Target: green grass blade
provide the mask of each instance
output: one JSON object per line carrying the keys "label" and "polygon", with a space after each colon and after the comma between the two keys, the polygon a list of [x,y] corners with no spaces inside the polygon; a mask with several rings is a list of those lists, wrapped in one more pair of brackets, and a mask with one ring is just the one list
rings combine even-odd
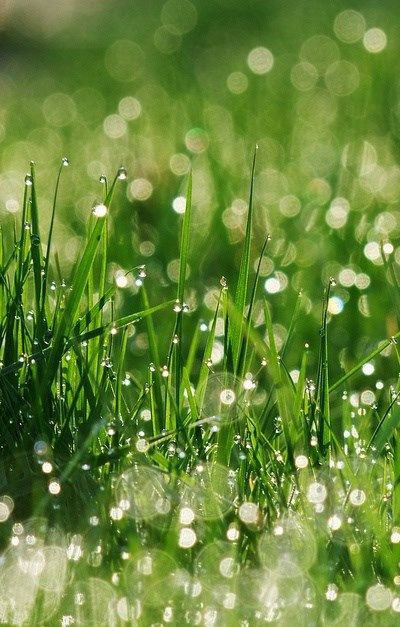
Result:
{"label": "green grass blade", "polygon": [[[152,416],[161,411],[163,406],[162,393],[162,384],[160,370],[160,361],[158,345],[158,341],[152,316],[151,314],[146,317],[146,325],[149,348],[150,360],[154,365],[155,371],[150,373],[151,375],[151,390]],[[145,285],[142,285],[140,292],[141,293],[142,305],[144,310],[150,310],[150,305],[147,292]]]}
{"label": "green grass blade", "polygon": [[391,338],[380,343],[378,347],[372,351],[354,366],[350,369],[341,377],[334,383],[329,388],[330,393],[334,391],[348,381],[352,377],[360,371],[363,365],[372,360],[381,353],[392,344],[396,343],[400,336],[400,331],[393,336]]}
{"label": "green grass blade", "polygon": [[116,285],[112,285],[104,294],[86,314],[77,320],[73,330],[75,335],[81,334],[96,318],[98,314],[104,307],[113,297],[115,293],[116,289]]}
{"label": "green grass blade", "polygon": [[255,174],[257,147],[254,152],[251,175],[250,194],[246,230],[243,250],[234,300],[235,306],[240,315],[239,319],[237,319],[231,324],[230,333],[233,357],[233,362],[236,373],[239,365],[239,358],[242,344],[244,317],[250,268],[251,244],[253,216],[253,203]]}
{"label": "green grass blade", "polygon": [[198,381],[196,388],[195,397],[196,404],[200,412],[203,405],[208,377],[209,377],[210,369],[209,365],[211,357],[213,345],[215,340],[216,325],[218,316],[222,292],[221,290],[217,303],[210,331],[209,331],[201,365]]}
{"label": "green grass blade", "polygon": [[320,333],[320,346],[318,364],[315,419],[316,421],[317,435],[319,443],[319,451],[324,456],[329,452],[331,441],[331,427],[330,414],[329,391],[328,360],[328,337],[327,326],[328,306],[331,287],[334,283],[330,280],[325,293],[322,315],[322,319]]}
{"label": "green grass blade", "polygon": [[369,450],[373,445],[377,450],[380,453],[387,442],[389,442],[395,429],[400,425],[400,407],[397,403],[400,395],[398,392],[392,399],[390,404],[378,424],[367,447]]}
{"label": "green grass blade", "polygon": [[[270,239],[269,235],[266,236],[259,258],[257,266],[252,290],[250,298],[249,307],[247,315],[247,320],[248,324],[251,324],[251,320],[256,296],[262,260],[268,243]],[[248,335],[245,336],[241,349],[240,358],[238,368],[238,373],[241,377],[245,371],[247,367],[246,361],[248,348]]]}
{"label": "green grass blade", "polygon": [[57,330],[47,368],[46,385],[53,381],[56,367],[59,362],[65,346],[65,338],[69,336],[70,330],[72,329],[83,293],[88,279],[104,225],[104,218],[98,218],[85,248],[81,259],[76,269],[72,282],[72,288],[64,311]]}
{"label": "green grass blade", "polygon": [[[41,321],[41,311],[42,269],[42,254],[39,224],[39,215],[37,201],[35,175],[33,162],[31,162],[31,205],[30,205],[32,229],[31,234],[31,255],[33,267],[35,299],[36,315],[37,322],[40,329]],[[39,329],[38,337],[42,336]]]}
{"label": "green grass blade", "polygon": [[186,279],[187,265],[188,261],[190,228],[192,211],[192,172],[190,169],[188,180],[186,196],[186,206],[183,219],[181,234],[180,256],[179,275],[177,291],[177,300],[182,304],[184,300],[184,294]]}
{"label": "green grass blade", "polygon": [[48,233],[46,253],[44,265],[43,277],[42,284],[42,301],[41,306],[42,318],[44,315],[46,300],[48,277],[51,249],[52,239],[54,227],[55,215],[58,195],[61,177],[62,172],[68,162],[64,158],[61,162],[58,172],[56,182],[53,200],[51,218]]}

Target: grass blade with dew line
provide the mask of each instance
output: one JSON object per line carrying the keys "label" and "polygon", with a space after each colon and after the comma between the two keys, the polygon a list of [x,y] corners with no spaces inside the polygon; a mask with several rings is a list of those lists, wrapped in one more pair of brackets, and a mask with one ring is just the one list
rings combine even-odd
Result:
{"label": "grass blade with dew line", "polygon": [[202,332],[201,329],[200,324],[196,324],[194,332],[192,336],[186,361],[186,367],[189,377],[191,376],[196,357],[199,344],[200,336]]}
{"label": "grass blade with dew line", "polygon": [[184,294],[186,279],[189,245],[189,240],[191,220],[192,210],[192,172],[190,169],[189,174],[186,195],[186,204],[183,219],[181,233],[180,255],[179,274],[177,293],[177,299],[182,306],[184,299]]}
{"label": "grass blade with dew line", "polygon": [[[105,227],[102,232],[100,246],[101,250],[100,255],[101,259],[101,263],[98,283],[96,287],[99,294],[104,294],[106,290],[106,281],[108,261],[108,238],[109,225],[108,212],[105,218]],[[97,353],[98,357],[97,363],[95,367],[95,376],[98,381],[100,377],[102,353],[101,339],[100,337],[98,342],[90,349]],[[102,326],[103,322],[103,311],[101,308],[97,314],[96,318],[93,322],[94,326]],[[93,265],[89,283],[93,290],[94,283],[97,274]],[[108,190],[107,178],[104,177],[104,202],[107,202]],[[120,178],[120,172],[123,172],[123,179],[126,178],[126,173],[124,168],[121,165],[117,174],[117,178]],[[103,177],[101,177],[100,182],[103,182]]]}
{"label": "grass blade with dew line", "polygon": [[120,424],[120,420],[122,417],[122,389],[123,371],[127,346],[127,338],[128,340],[127,327],[123,328],[120,346],[118,352],[118,358],[117,375],[115,385],[115,390],[114,413],[117,427],[115,429],[112,438],[112,448],[119,448],[120,432],[118,427]]}
{"label": "grass blade with dew line", "polygon": [[[168,431],[176,429],[178,417],[176,414],[180,407],[182,370],[181,348],[182,336],[182,321],[188,256],[189,250],[189,236],[192,207],[192,172],[190,169],[189,173],[186,197],[186,202],[181,231],[179,273],[176,303],[174,309],[176,312],[176,318],[167,358],[167,372],[164,403],[164,413],[165,427]],[[175,385],[175,402],[171,404],[171,393],[173,382]],[[172,412],[175,406],[175,414]]]}
{"label": "grass blade with dew line", "polygon": [[[295,422],[293,410],[294,406],[294,387],[287,370],[284,366],[282,359],[277,359],[277,353],[275,347],[275,356],[273,351],[251,326],[247,324],[243,326],[243,332],[249,335],[250,341],[259,357],[267,362],[271,376],[272,382],[275,388],[278,410],[286,429],[288,457],[290,463],[293,463],[293,449],[291,437],[292,431],[292,426]],[[229,313],[231,320],[237,321],[240,315],[232,301],[228,301]],[[265,315],[268,316],[268,311]]]}
{"label": "grass blade with dew line", "polygon": [[62,171],[69,164],[68,160],[65,156],[61,161],[57,176],[52,206],[52,210],[47,240],[47,245],[43,271],[42,286],[41,316],[44,317],[45,312],[47,288],[50,258],[52,241],[54,227],[56,208]]}
{"label": "grass blade with dew line", "polygon": [[[250,325],[251,320],[256,296],[260,273],[261,266],[263,258],[267,245],[270,240],[270,236],[268,234],[264,241],[257,265],[253,286],[250,298],[249,307],[247,315],[247,320]],[[246,334],[241,348],[238,369],[238,374],[242,377],[247,367],[246,360],[248,348],[248,336]]]}
{"label": "grass blade with dew line", "polygon": [[301,313],[302,301],[303,292],[300,290],[297,295],[296,301],[294,309],[289,325],[288,331],[280,354],[282,358],[284,358],[292,337]]}
{"label": "grass blade with dew line", "polygon": [[36,180],[33,161],[30,165],[31,173],[31,196],[30,209],[32,229],[31,234],[31,256],[33,269],[34,283],[35,303],[36,319],[38,326],[38,332],[39,340],[41,337],[41,329],[42,325],[41,314],[42,271],[42,252],[40,236],[39,220],[39,216],[36,191]]}
{"label": "grass blade with dew line", "polygon": [[224,288],[222,288],[219,295],[210,331],[209,332],[201,364],[200,371],[195,393],[195,401],[200,413],[201,413],[205,395],[207,383],[210,371],[210,363],[215,336],[216,331],[216,327],[220,305],[221,297]]}
{"label": "grass blade with dew line", "polygon": [[390,277],[391,281],[386,281],[387,289],[391,298],[394,302],[395,306],[394,308],[398,325],[400,326],[400,287],[399,283],[394,266],[393,261],[391,256],[385,253],[383,242],[380,246],[381,255],[385,268]]}
{"label": "grass blade with dew line", "polygon": [[258,147],[257,144],[254,151],[251,176],[249,204],[244,244],[234,300],[236,309],[239,313],[240,317],[231,322],[230,333],[235,373],[238,372],[240,352],[241,350],[243,333],[244,317],[250,268],[251,243],[253,216],[253,205],[256,159]]}
{"label": "grass blade with dew line", "polygon": [[336,282],[331,278],[325,291],[320,332],[320,345],[317,374],[316,389],[316,395],[315,418],[319,448],[319,452],[324,456],[329,453],[331,442],[331,429],[330,414],[329,391],[328,356],[327,320],[328,314],[328,308],[331,288]]}
{"label": "grass blade with dew line", "polygon": [[302,358],[299,375],[296,385],[296,389],[294,403],[294,413],[295,419],[297,424],[301,424],[303,428],[299,431],[303,433],[304,440],[303,444],[305,447],[308,442],[308,429],[306,428],[305,419],[301,420],[301,409],[303,405],[304,395],[306,383],[306,377],[308,358],[308,346],[306,343],[305,349],[303,353]]}
{"label": "grass blade with dew line", "polygon": [[103,309],[106,304],[110,302],[114,295],[117,287],[113,285],[105,292],[93,306],[90,310],[85,313],[81,318],[80,317],[74,326],[73,331],[76,335],[81,334],[96,318],[97,314]]}
{"label": "grass blade with dew line", "polygon": [[396,344],[400,336],[400,331],[393,336],[389,339],[385,340],[379,344],[377,348],[372,351],[349,370],[341,377],[334,383],[330,386],[329,391],[330,393],[334,391],[338,388],[342,386],[350,378],[361,370],[362,366],[373,359],[381,353],[392,344]]}
{"label": "grass blade with dew line", "polygon": [[400,524],[400,445],[399,438],[395,436],[393,446],[393,465],[394,483],[392,503],[393,519],[393,524],[397,526]]}
{"label": "grass blade with dew line", "polygon": [[66,341],[65,346],[67,348],[74,343],[81,343],[88,340],[127,326],[155,313],[171,306],[175,301],[168,301],[141,311],[130,314],[99,327],[72,337]]}
{"label": "grass blade with dew line", "polygon": [[[16,269],[14,273],[13,285],[14,293],[9,292],[9,298],[6,300],[4,330],[4,346],[2,358],[3,364],[5,368],[12,365],[18,358],[19,312],[22,307],[21,296],[23,293],[23,286],[28,275],[28,269],[30,265],[30,258],[31,250],[26,240],[27,231],[26,224],[28,210],[29,196],[28,191],[31,186],[31,175],[27,174],[25,181],[22,214],[22,220],[20,238],[18,243],[14,232],[15,248],[9,260],[10,268],[16,254]],[[8,267],[3,269],[3,273],[7,271]],[[3,283],[5,280],[5,274],[3,274]]]}
{"label": "grass blade with dew line", "polygon": [[[26,228],[29,198],[28,190],[30,189],[31,175],[27,175],[25,178],[24,194],[23,199],[22,209],[21,224],[21,229],[19,241],[17,247],[18,254],[17,259],[17,269],[15,274],[18,284],[21,284],[22,278],[22,271],[25,258],[25,246],[27,230]],[[11,258],[14,256],[12,254]]]}
{"label": "grass blade with dew line", "polygon": [[[99,312],[103,310],[105,306],[111,301],[114,296],[116,292],[116,286],[114,283],[99,299],[84,315],[79,318],[74,326],[73,332],[77,335],[81,334],[92,322],[94,323]],[[144,309],[149,309],[148,305],[144,305]],[[127,275],[132,271],[130,271],[125,274]]]}
{"label": "grass blade with dew line", "polygon": [[[152,365],[148,367],[149,391],[149,400],[151,417],[152,431],[152,435],[154,436],[158,435],[161,431],[161,426],[159,416],[159,414],[162,410],[163,404],[162,399],[161,384],[161,377],[159,376],[160,380],[155,386],[154,375],[157,370],[155,366]],[[155,389],[156,385],[158,385],[158,393]],[[160,375],[159,370],[157,375]],[[160,403],[158,406],[158,402]]]}
{"label": "grass blade with dew line", "polygon": [[176,334],[178,341],[174,346],[175,360],[175,381],[176,403],[177,411],[180,411],[182,368],[182,323],[184,300],[184,296],[186,280],[188,260],[190,236],[190,231],[192,211],[192,169],[189,172],[186,196],[186,202],[181,231],[180,251],[179,274],[177,290],[177,300],[180,306],[177,315]]}
{"label": "grass blade with dew line", "polygon": [[385,445],[391,438],[395,429],[399,426],[400,420],[400,407],[397,403],[400,395],[398,391],[393,397],[389,405],[378,424],[367,446],[367,450],[371,449],[372,445],[376,448],[378,453],[380,453]]}
{"label": "grass blade with dew line", "polygon": [[[158,423],[158,412],[162,411],[163,404],[162,393],[162,385],[160,369],[160,360],[158,346],[158,342],[153,320],[152,315],[146,316],[146,325],[150,357],[151,361],[154,365],[154,370],[150,371],[151,378],[150,397],[152,417],[154,414],[153,428],[155,428]],[[146,288],[144,284],[140,287],[140,294],[143,308],[146,310],[150,309],[150,305]]]}
{"label": "grass blade with dew line", "polygon": [[199,420],[199,412],[197,407],[195,398],[190,381],[189,374],[187,369],[184,365],[182,370],[183,376],[183,384],[186,391],[190,410],[191,416],[191,422],[192,420],[196,421]]}
{"label": "grass blade with dew line", "polygon": [[293,453],[300,429],[298,419],[294,411],[294,405],[295,397],[293,389],[293,383],[277,351],[273,326],[269,303],[264,298],[264,314],[270,352],[270,358],[269,365],[271,372],[271,376],[275,386],[275,392],[284,435],[286,442],[289,463],[294,467],[294,460]]}
{"label": "grass blade with dew line", "polygon": [[111,187],[102,210],[97,212],[95,225],[89,237],[80,260],[75,269],[72,279],[72,287],[62,315],[60,319],[47,366],[46,373],[43,383],[43,391],[47,393],[51,384],[54,379],[56,369],[65,347],[65,340],[69,335],[75,321],[76,316],[94,261],[105,223],[104,219],[109,207],[118,176],[117,174]]}

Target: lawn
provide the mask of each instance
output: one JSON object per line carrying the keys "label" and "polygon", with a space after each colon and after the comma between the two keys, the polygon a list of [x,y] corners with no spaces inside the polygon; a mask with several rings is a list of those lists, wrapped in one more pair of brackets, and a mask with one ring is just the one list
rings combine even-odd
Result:
{"label": "lawn", "polygon": [[293,2],[225,0],[99,3],[31,0],[28,11],[23,2],[7,2],[0,10],[0,216],[0,623],[10,625],[216,625],[397,625],[400,611],[400,456],[399,317],[400,212],[398,26],[397,4]]}

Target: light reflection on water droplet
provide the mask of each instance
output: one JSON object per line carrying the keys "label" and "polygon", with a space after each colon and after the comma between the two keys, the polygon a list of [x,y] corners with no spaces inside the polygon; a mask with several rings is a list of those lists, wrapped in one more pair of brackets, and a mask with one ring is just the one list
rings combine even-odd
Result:
{"label": "light reflection on water droplet", "polygon": [[321,504],[326,500],[328,493],[325,485],[319,482],[313,482],[308,486],[307,493],[307,498],[310,503],[317,504]]}
{"label": "light reflection on water droplet", "polygon": [[178,543],[180,547],[185,549],[193,547],[197,541],[197,537],[195,532],[192,528],[184,527],[180,529]]}
{"label": "light reflection on water droplet", "polygon": [[364,491],[359,489],[355,489],[350,492],[349,499],[350,503],[354,506],[360,506],[364,504],[366,500],[366,495]]}
{"label": "light reflection on water droplet", "polygon": [[222,390],[220,394],[220,398],[221,402],[225,405],[231,405],[235,402],[236,398],[236,396],[233,390],[228,388],[223,390]]}
{"label": "light reflection on water droplet", "polygon": [[256,503],[249,502],[245,502],[240,505],[238,512],[238,515],[240,519],[244,524],[251,525],[257,524],[259,520],[260,514],[260,509]]}
{"label": "light reflection on water droplet", "polygon": [[120,166],[118,170],[117,177],[120,180],[126,180],[127,178],[127,172],[124,166]]}
{"label": "light reflection on water droplet", "polygon": [[103,218],[107,215],[108,211],[106,205],[102,204],[98,204],[93,207],[92,212],[95,217],[99,218]]}
{"label": "light reflection on water droplet", "polygon": [[379,583],[370,587],[369,587],[366,593],[366,603],[371,610],[378,611],[382,611],[387,610],[391,606],[392,600],[392,592],[385,586]]}

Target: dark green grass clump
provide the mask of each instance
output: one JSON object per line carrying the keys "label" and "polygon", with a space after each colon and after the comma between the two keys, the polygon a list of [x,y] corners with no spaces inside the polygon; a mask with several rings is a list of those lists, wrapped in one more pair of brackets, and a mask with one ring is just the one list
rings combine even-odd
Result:
{"label": "dark green grass clump", "polygon": [[[0,622],[15,625],[146,625],[183,624],[248,626],[269,622],[282,625],[396,624],[400,605],[400,516],[398,420],[399,416],[398,387],[380,383],[380,406],[366,404],[349,387],[351,377],[385,350],[396,347],[396,338],[386,340],[332,384],[329,379],[329,299],[335,283],[331,280],[324,293],[316,372],[310,372],[308,346],[299,357],[295,375],[285,365],[302,311],[301,295],[295,308],[285,345],[278,345],[269,304],[258,288],[259,268],[252,275],[252,246],[254,157],[247,224],[237,284],[231,290],[223,276],[216,292],[213,318],[196,322],[195,333],[187,333],[186,270],[191,248],[191,175],[188,182],[180,242],[180,267],[175,300],[150,304],[142,265],[133,269],[141,306],[121,318],[115,308],[117,285],[107,285],[108,245],[108,216],[115,186],[127,176],[121,167],[110,187],[104,180],[104,198],[91,211],[85,245],[69,279],[63,280],[57,255],[51,251],[58,188],[66,159],[60,168],[47,240],[42,242],[34,167],[26,178],[22,220],[10,251],[1,238],[0,360],[0,536],[4,550],[0,570]],[[126,355],[129,338],[139,324],[147,333],[148,361],[139,376],[128,371]],[[262,301],[262,322],[255,323],[255,303]],[[169,350],[163,355],[160,349],[168,332]],[[260,259],[269,243],[267,233]]]}

